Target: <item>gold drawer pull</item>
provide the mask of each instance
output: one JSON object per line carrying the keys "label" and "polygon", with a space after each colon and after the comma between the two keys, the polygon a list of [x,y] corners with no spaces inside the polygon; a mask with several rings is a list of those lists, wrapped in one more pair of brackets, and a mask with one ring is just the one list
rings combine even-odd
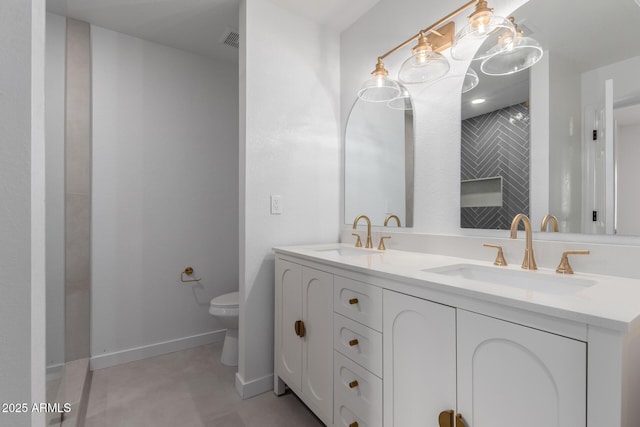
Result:
{"label": "gold drawer pull", "polygon": [[454,411],[452,410],[446,410],[448,411],[444,411],[439,414],[439,427],[454,427]]}
{"label": "gold drawer pull", "polygon": [[294,327],[296,335],[302,338],[303,337],[305,336],[306,332],[305,326],[303,321],[299,320],[294,323]]}
{"label": "gold drawer pull", "polygon": [[357,298],[353,298],[349,300],[349,304],[354,305],[359,303],[357,302],[359,302]]}
{"label": "gold drawer pull", "polygon": [[459,412],[456,416],[456,427],[467,427],[467,425],[464,421],[462,416]]}
{"label": "gold drawer pull", "polygon": [[355,388],[359,386],[359,384],[357,380],[353,380],[355,381],[352,381],[348,384],[351,389]]}
{"label": "gold drawer pull", "polygon": [[353,423],[349,424],[349,427],[358,427],[358,422],[351,422]]}
{"label": "gold drawer pull", "polygon": [[357,339],[353,339],[349,341],[349,345],[353,347],[354,346],[358,345],[359,343]]}

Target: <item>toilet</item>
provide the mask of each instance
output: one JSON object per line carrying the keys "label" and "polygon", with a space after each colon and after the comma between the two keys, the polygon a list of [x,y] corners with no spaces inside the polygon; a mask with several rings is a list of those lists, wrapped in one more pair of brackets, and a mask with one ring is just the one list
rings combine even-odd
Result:
{"label": "toilet", "polygon": [[239,311],[239,292],[233,292],[221,295],[211,300],[209,312],[217,319],[221,322],[223,326],[227,329],[224,341],[221,359],[221,363],[228,366],[238,366],[238,333]]}

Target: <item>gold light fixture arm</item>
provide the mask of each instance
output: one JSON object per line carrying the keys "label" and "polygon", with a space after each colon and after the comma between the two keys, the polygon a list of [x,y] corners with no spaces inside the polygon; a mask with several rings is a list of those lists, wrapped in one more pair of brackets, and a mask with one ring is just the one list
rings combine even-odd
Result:
{"label": "gold light fixture arm", "polygon": [[407,46],[418,39],[421,34],[426,34],[433,33],[439,35],[441,35],[440,29],[438,27],[471,7],[476,5],[484,0],[472,0],[467,3],[436,22],[395,47],[390,50],[377,58],[379,61],[384,59],[390,55],[403,48]]}

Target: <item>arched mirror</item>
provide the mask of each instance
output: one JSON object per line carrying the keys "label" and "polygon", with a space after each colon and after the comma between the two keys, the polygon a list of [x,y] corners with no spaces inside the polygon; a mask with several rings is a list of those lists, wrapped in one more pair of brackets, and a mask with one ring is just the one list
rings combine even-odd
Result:
{"label": "arched mirror", "polygon": [[[585,2],[581,0],[531,0],[512,13],[523,34],[539,41],[544,51],[543,59],[526,71],[499,77],[489,76],[482,72],[481,61],[471,61],[468,82],[462,95],[461,188],[461,227],[507,229],[514,213],[523,212],[537,219],[536,230],[540,229],[540,219],[549,212],[558,219],[560,231],[576,233],[640,235],[640,225],[635,219],[637,204],[633,191],[640,183],[640,169],[628,159],[637,159],[640,152],[640,79],[640,4],[632,0],[612,0],[605,2]],[[479,84],[470,89],[474,71],[477,75]]]}
{"label": "arched mirror", "polygon": [[364,214],[370,218],[373,225],[383,225],[385,218],[392,214],[399,216],[402,227],[413,227],[414,136],[412,103],[408,96],[388,102],[369,102],[358,99],[354,104],[350,113],[345,134],[345,222],[350,224],[357,215]]}

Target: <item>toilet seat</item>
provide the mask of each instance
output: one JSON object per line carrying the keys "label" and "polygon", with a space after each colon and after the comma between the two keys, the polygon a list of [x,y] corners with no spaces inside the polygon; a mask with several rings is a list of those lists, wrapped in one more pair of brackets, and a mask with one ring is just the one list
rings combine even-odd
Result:
{"label": "toilet seat", "polygon": [[239,308],[239,292],[232,292],[230,293],[224,294],[214,298],[211,300],[210,305],[213,308]]}

